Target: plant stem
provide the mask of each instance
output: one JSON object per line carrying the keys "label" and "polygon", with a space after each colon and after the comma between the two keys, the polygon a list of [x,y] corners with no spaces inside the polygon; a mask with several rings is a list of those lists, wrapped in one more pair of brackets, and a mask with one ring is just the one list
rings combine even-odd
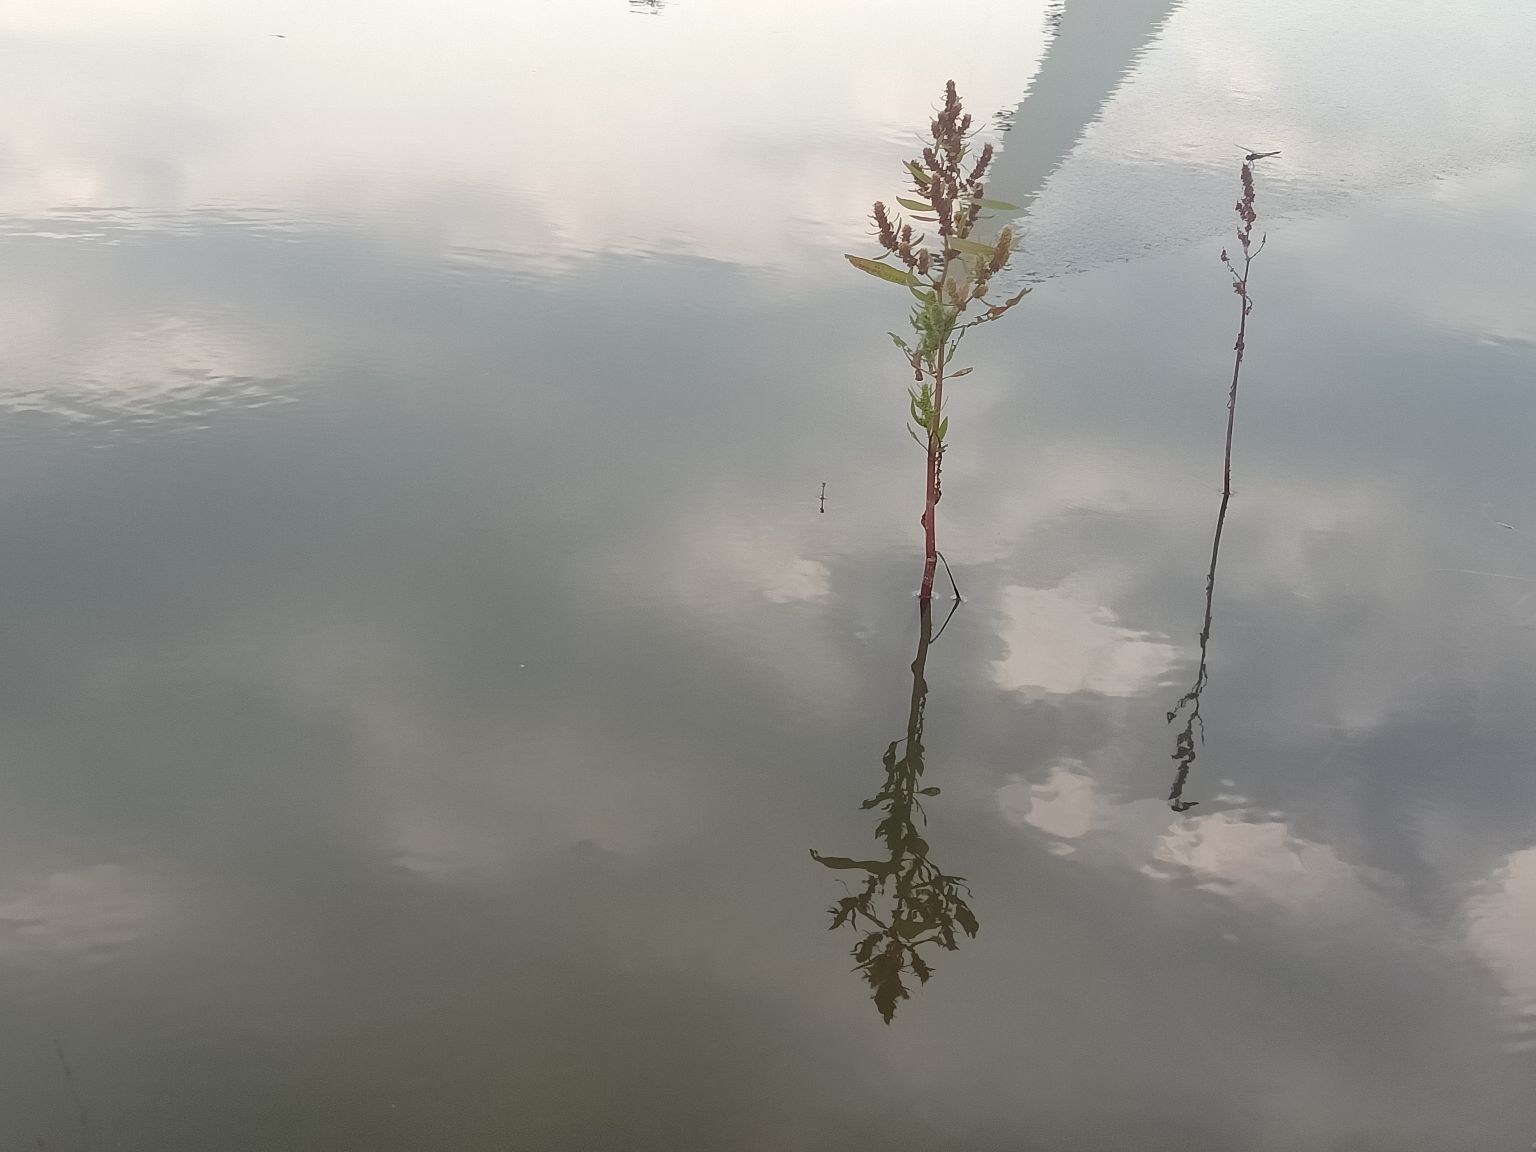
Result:
{"label": "plant stem", "polygon": [[934,396],[932,424],[929,430],[925,509],[922,520],[925,531],[925,561],[919,599],[925,604],[931,601],[938,556],[936,541],[936,507],[939,497],[939,473],[942,446],[937,433],[942,421],[944,372],[948,335],[945,331],[939,342],[934,365]]}
{"label": "plant stem", "polygon": [[1246,287],[1251,257],[1246,257],[1242,283],[1244,291],[1240,295],[1242,313],[1235,348],[1234,372],[1229,394],[1229,416],[1226,433],[1223,496],[1227,499],[1231,494],[1231,478],[1232,452],[1240,369],[1244,354],[1246,321],[1249,308]]}

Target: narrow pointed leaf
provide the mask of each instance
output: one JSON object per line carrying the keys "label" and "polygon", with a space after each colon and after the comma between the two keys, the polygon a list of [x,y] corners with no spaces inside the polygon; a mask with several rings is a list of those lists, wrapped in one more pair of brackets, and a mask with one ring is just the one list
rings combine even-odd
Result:
{"label": "narrow pointed leaf", "polygon": [[845,256],[853,266],[874,276],[891,282],[914,287],[920,282],[907,270],[893,267],[874,260],[849,254]]}
{"label": "narrow pointed leaf", "polygon": [[984,244],[961,237],[950,237],[948,243],[951,247],[968,254],[990,258],[995,252],[995,246]]}
{"label": "narrow pointed leaf", "polygon": [[932,213],[934,210],[932,204],[902,197],[896,197],[897,203],[911,211],[916,212]]}
{"label": "narrow pointed leaf", "polygon": [[977,201],[983,208],[999,211],[1021,211],[1020,206],[1004,201],[989,199],[981,199]]}

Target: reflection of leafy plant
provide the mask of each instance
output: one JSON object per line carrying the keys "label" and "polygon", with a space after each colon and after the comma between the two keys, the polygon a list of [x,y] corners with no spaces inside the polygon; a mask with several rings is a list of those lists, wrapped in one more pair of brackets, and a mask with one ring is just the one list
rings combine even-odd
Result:
{"label": "reflection of leafy plant", "polygon": [[933,972],[920,949],[933,945],[951,951],[958,949],[956,927],[972,938],[980,927],[966,899],[971,894],[962,877],[946,875],[929,860],[929,845],[917,826],[927,821],[919,798],[939,795],[939,787],[920,787],[924,770],[923,729],[927,692],[924,670],[931,637],[931,604],[925,600],[921,606],[921,630],[917,657],[912,664],[913,685],[906,737],[890,743],[882,759],[886,778],[877,794],[863,802],[862,809],[879,809],[883,813],[874,833],[889,854],[886,860],[861,860],[810,853],[825,868],[866,872],[862,888],[840,899],[830,910],[832,930],[848,924],[862,937],[850,952],[869,986],[876,1006],[886,1023],[892,1020],[899,1002],[910,995],[902,976],[908,972],[925,984]]}
{"label": "reflection of leafy plant", "polygon": [[[941,497],[942,456],[947,444],[948,421],[944,411],[944,382],[971,372],[969,367],[954,371],[950,365],[967,330],[1000,317],[1022,299],[1028,288],[999,303],[987,299],[992,279],[1004,271],[1015,248],[1013,228],[1004,226],[995,242],[987,245],[971,238],[984,209],[1011,211],[1016,206],[983,198],[983,179],[993,159],[993,144],[985,144],[973,164],[969,162],[972,117],[963,111],[953,80],[947,83],[944,106],[931,122],[932,144],[905,165],[911,193],[895,202],[912,213],[911,220],[936,225],[938,240],[933,248],[898,214],[893,217],[882,200],[873,205],[872,218],[883,255],[874,259],[849,254],[846,259],[864,272],[908,288],[917,301],[909,317],[915,341],[890,334],[913,370],[917,387],[909,389],[910,433],[927,454],[925,508],[921,521],[925,531],[925,564],[920,596],[930,599],[937,560],[935,509]],[[961,319],[973,305],[982,310],[966,322]]]}

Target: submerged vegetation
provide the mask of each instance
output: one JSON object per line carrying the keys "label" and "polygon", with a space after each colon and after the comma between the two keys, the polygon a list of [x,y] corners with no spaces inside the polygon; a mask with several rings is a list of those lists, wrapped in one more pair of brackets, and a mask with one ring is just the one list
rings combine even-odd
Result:
{"label": "submerged vegetation", "polygon": [[[995,151],[990,142],[971,160],[972,116],[964,111],[953,81],[947,82],[943,107],[930,123],[931,141],[917,158],[905,162],[910,194],[896,198],[896,203],[911,214],[907,219],[875,201],[871,216],[882,255],[875,259],[849,254],[846,258],[861,271],[907,288],[916,300],[910,312],[911,339],[890,333],[914,373],[914,384],[908,391],[911,436],[926,453],[924,513],[925,560],[919,597],[930,601],[937,564],[936,507],[942,497],[942,459],[948,444],[948,418],[945,411],[945,383],[972,371],[953,366],[961,340],[969,329],[1001,317],[1027,295],[1028,287],[1001,301],[988,299],[993,280],[1006,269],[1016,244],[1013,229],[1005,225],[991,245],[971,238],[984,210],[1009,211],[1015,206],[983,198],[984,180]],[[911,221],[932,226],[937,238],[930,246],[927,233],[915,232]]]}
{"label": "submerged vegetation", "polygon": [[903,975],[909,973],[924,985],[934,971],[921,952],[925,948],[958,949],[957,929],[974,938],[980,926],[966,899],[971,895],[963,877],[944,874],[929,858],[929,845],[919,824],[927,822],[920,799],[939,795],[939,787],[922,785],[925,768],[923,730],[928,688],[925,676],[927,656],[933,639],[931,599],[920,604],[920,629],[917,653],[912,665],[912,682],[906,736],[889,744],[882,759],[886,775],[880,789],[861,806],[882,813],[874,834],[888,852],[885,860],[824,856],[813,849],[810,854],[825,867],[866,873],[861,888],[839,899],[830,909],[832,930],[847,924],[861,934],[850,955],[870,987],[873,1001],[885,1022],[890,1024],[900,1001],[910,997]]}

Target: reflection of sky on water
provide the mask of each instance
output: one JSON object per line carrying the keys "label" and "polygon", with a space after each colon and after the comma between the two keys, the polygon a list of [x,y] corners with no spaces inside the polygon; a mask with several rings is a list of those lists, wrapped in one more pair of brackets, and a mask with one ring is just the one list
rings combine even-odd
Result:
{"label": "reflection of sky on water", "polygon": [[[1091,266],[1038,288],[1012,324],[990,329],[956,403],[941,531],[968,601],[928,661],[934,855],[970,880],[985,929],[886,1030],[847,984],[845,941],[824,931],[829,879],[803,848],[869,842],[863,799],[910,690],[917,504],[885,331],[901,306],[831,263],[888,177],[935,85],[859,8],[829,16],[818,39],[792,11],[675,3],[652,21],[616,5],[542,10],[534,25],[487,8],[479,25],[288,8],[243,29],[198,4],[165,5],[129,26],[109,7],[6,16],[4,85],[49,80],[8,131],[0,247],[0,582],[13,608],[1,654],[0,1143],[65,1145],[73,1128],[51,1043],[61,1037],[100,1124],[145,1150],[230,1139],[302,1147],[603,1146],[846,1147],[872,1141],[940,1148],[1043,1146],[1505,1148],[1529,1139],[1530,906],[1532,605],[1531,282],[1518,253],[1536,172],[1498,157],[1525,84],[1496,85],[1526,32],[1519,9],[1435,22],[1436,73],[1325,66],[1372,11],[1313,13],[1335,32],[1319,46],[1299,15],[1181,5],[1034,206],[1044,267]],[[1284,164],[1262,171],[1260,210],[1283,214],[1257,276],[1244,397],[1194,811],[1169,814],[1167,701],[1189,682],[1215,498],[1233,307],[1206,233],[1226,226],[1238,155],[1225,138],[1285,147]],[[1040,14],[977,6],[987,21],[956,73],[978,109],[1014,104],[1030,70],[988,48],[1013,34],[1033,60],[1047,45]],[[292,402],[168,419],[186,377]],[[658,142],[678,139],[680,193],[653,199]],[[518,114],[547,98],[570,103],[571,125]],[[1429,32],[1404,15],[1396,44],[1424,56]],[[692,135],[660,126],[711,93]],[[1457,86],[1473,76],[1500,94],[1469,109]],[[793,58],[807,82],[767,84]],[[95,103],[106,75],[130,95]]]}
{"label": "reflection of sky on water", "polygon": [[1372,195],[1528,146],[1533,96],[1524,78],[1536,31],[1529,7],[1511,2],[1456,10],[1385,0],[1345,8],[1320,2],[1262,10],[1168,0],[1078,0],[1050,27],[1047,4],[970,3],[963,18],[935,23],[915,0],[833,6],[691,4],[639,21],[621,4],[502,4],[463,0],[448,10],[349,4],[268,6],[258,19],[234,17],[207,3],[158,4],[126,24],[112,5],[45,7],[0,15],[1,92],[9,97],[0,208],[21,217],[120,206],[153,211],[278,207],[295,220],[373,222],[402,250],[556,269],[584,253],[673,251],[806,273],[808,252],[850,243],[938,91],[931,60],[942,60],[980,117],[1023,103],[999,164],[1000,193],[1024,202],[1097,110],[1097,118],[1035,209],[1030,267],[1048,274],[1210,234],[1241,141],[1282,148],[1266,171],[1272,204],[1294,214]]}

